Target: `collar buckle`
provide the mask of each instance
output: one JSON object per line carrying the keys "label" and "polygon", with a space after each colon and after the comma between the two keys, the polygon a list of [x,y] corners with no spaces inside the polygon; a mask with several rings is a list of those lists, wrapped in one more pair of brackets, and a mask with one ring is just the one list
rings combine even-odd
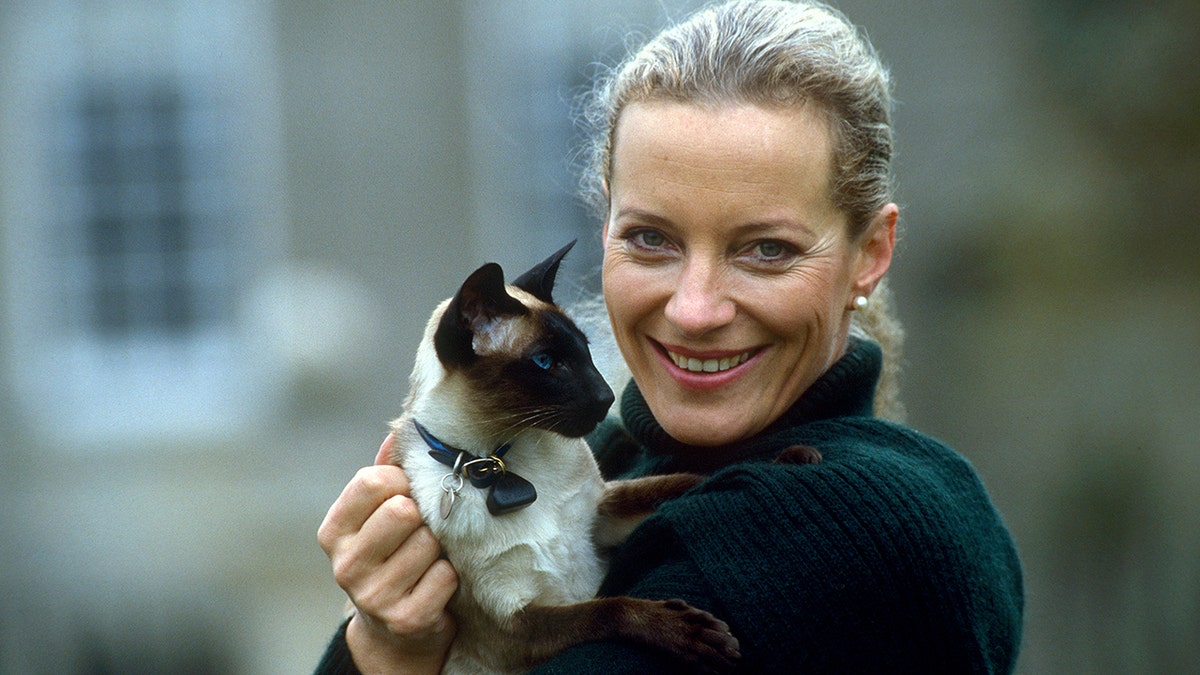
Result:
{"label": "collar buckle", "polygon": [[[429,448],[429,455],[438,462],[451,467],[451,471],[443,477],[442,486],[444,495],[453,495],[442,507],[443,518],[448,517],[455,498],[462,486],[464,474],[474,488],[489,490],[486,502],[487,508],[493,516],[500,515],[522,509],[535,501],[537,496],[535,487],[528,481],[507,469],[502,457],[511,448],[511,444],[504,444],[486,457],[479,457],[471,453],[447,444],[436,438],[419,422],[413,420],[414,426]],[[452,481],[451,486],[447,486],[447,479]]]}

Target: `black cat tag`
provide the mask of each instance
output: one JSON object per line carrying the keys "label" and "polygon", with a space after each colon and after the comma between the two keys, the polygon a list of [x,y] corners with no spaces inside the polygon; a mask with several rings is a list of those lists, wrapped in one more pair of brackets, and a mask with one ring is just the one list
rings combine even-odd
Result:
{"label": "black cat tag", "polygon": [[519,476],[509,472],[500,476],[491,489],[486,501],[489,512],[493,515],[500,515],[521,509],[534,502],[537,497],[536,490],[530,482]]}

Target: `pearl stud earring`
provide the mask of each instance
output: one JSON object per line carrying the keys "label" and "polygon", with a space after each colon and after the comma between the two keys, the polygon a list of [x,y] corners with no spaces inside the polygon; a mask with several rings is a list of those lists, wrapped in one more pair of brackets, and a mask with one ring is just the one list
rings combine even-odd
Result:
{"label": "pearl stud earring", "polygon": [[869,301],[867,296],[859,295],[854,297],[853,302],[853,309],[858,310],[864,309],[868,304]]}

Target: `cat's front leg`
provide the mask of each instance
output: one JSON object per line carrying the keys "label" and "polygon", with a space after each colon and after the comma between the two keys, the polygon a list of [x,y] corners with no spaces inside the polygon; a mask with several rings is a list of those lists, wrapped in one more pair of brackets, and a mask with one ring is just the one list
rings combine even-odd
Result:
{"label": "cat's front leg", "polygon": [[593,527],[593,536],[595,544],[602,549],[610,548],[625,540],[629,533],[666,501],[676,498],[703,482],[704,477],[698,474],[676,473],[625,480],[611,481],[605,484],[604,491],[597,508],[597,517]]}
{"label": "cat's front leg", "polygon": [[708,613],[679,600],[658,601],[625,597],[613,597],[560,606],[528,606],[514,617],[513,626],[515,635],[525,647],[525,656],[529,665],[537,664],[564,649],[579,643],[602,640],[623,640],[635,642],[667,653],[686,662],[698,672],[726,672],[732,670],[740,656],[738,640],[730,633],[728,625]]}

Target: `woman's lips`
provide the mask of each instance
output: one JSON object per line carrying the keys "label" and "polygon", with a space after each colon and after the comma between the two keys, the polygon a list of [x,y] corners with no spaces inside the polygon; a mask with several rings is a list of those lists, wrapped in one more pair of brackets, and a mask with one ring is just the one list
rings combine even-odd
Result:
{"label": "woman's lips", "polygon": [[738,379],[745,369],[740,367],[753,360],[761,353],[762,349],[758,347],[740,351],[693,351],[677,345],[666,345],[654,342],[667,371],[676,382],[689,389],[713,389],[723,387]]}
{"label": "woman's lips", "polygon": [[667,348],[666,354],[677,367],[695,373],[713,373],[726,371],[745,362],[753,355],[753,351],[747,351],[728,356],[702,359],[697,357],[686,356]]}

